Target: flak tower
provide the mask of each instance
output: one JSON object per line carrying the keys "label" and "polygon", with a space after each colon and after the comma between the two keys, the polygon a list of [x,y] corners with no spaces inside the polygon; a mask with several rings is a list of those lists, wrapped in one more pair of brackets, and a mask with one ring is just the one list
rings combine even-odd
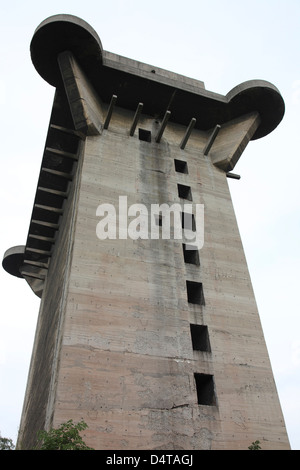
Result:
{"label": "flak tower", "polygon": [[[276,87],[265,81],[250,81],[237,86],[225,96],[207,91],[202,82],[104,51],[97,33],[81,19],[66,14],[47,18],[36,30],[31,43],[32,60],[37,72],[56,89],[26,244],[7,250],[2,265],[11,275],[24,278],[41,302],[17,446],[28,450],[34,445],[37,431],[59,426],[63,421],[84,419],[88,426],[85,435],[86,444],[96,449],[246,449],[257,438],[264,449],[289,449],[289,443],[228,187],[227,177],[237,177],[232,170],[250,140],[262,138],[276,128],[284,115],[284,102]],[[190,232],[200,235],[201,243],[193,243],[184,228],[182,239],[174,237],[176,214],[163,210],[181,206],[181,221],[191,219]],[[144,226],[136,224],[142,208],[147,211],[149,224],[143,212]],[[162,237],[164,224],[170,220],[170,237]],[[202,217],[198,218],[196,209],[203,207]],[[107,230],[107,237],[101,236],[101,229]],[[185,207],[189,208],[189,217],[184,216]]]}

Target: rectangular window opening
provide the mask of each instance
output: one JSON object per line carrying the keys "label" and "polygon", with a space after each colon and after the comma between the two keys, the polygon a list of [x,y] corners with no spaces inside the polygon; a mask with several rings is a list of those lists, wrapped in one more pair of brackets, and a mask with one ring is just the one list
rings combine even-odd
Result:
{"label": "rectangular window opening", "polygon": [[187,162],[185,161],[175,159],[174,162],[175,166],[175,170],[176,172],[188,174],[188,169]]}
{"label": "rectangular window opening", "polygon": [[178,196],[181,198],[186,199],[192,201],[192,195],[190,186],[182,185],[183,184],[178,184]]}
{"label": "rectangular window opening", "polygon": [[201,405],[207,405],[212,406],[216,405],[216,399],[214,387],[214,383],[213,376],[208,374],[196,373],[194,375],[196,385],[198,404]]}
{"label": "rectangular window opening", "polygon": [[188,302],[193,304],[204,305],[205,305],[205,302],[203,292],[203,288],[202,283],[197,282],[193,281],[186,281]]}
{"label": "rectangular window opening", "polygon": [[195,218],[194,214],[185,212],[182,212],[181,214],[182,224],[182,228],[194,231],[196,231],[196,225]]}
{"label": "rectangular window opening", "polygon": [[209,340],[208,329],[206,325],[204,325],[190,324],[191,337],[192,339],[193,350],[197,351],[210,352],[211,352],[210,342]]}
{"label": "rectangular window opening", "polygon": [[155,214],[154,216],[156,225],[160,226],[161,228],[162,226],[162,224],[163,218],[161,214]]}
{"label": "rectangular window opening", "polygon": [[199,252],[197,248],[195,246],[187,244],[183,244],[182,247],[183,247],[183,251],[184,259],[185,263],[200,265]]}
{"label": "rectangular window opening", "polygon": [[151,142],[151,131],[145,130],[140,128],[138,129],[139,135],[139,140],[145,141],[147,142]]}

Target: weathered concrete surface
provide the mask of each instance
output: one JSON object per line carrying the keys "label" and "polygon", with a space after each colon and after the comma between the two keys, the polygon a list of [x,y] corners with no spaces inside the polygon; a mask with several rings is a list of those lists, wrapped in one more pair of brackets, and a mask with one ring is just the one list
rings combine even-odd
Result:
{"label": "weathered concrete surface", "polygon": [[[68,69],[72,89],[81,101],[74,115],[69,108],[75,102],[60,89],[55,102],[51,124],[73,130],[78,116],[87,135],[90,123],[102,122],[102,117],[107,115],[112,86],[121,91],[122,83],[118,81],[123,72],[136,76],[114,109],[108,128],[98,135],[89,135],[79,144],[74,167],[61,167],[70,154],[59,154],[59,141],[51,140],[52,156],[46,161],[72,177],[68,184],[68,195],[59,208],[60,214],[44,287],[19,436],[18,446],[27,450],[34,445],[36,432],[42,428],[56,427],[63,421],[84,419],[89,426],[84,436],[88,445],[97,449],[246,449],[257,438],[265,449],[289,449],[289,444],[232,204],[225,173],[233,167],[249,140],[270,131],[282,115],[282,105],[274,121],[267,104],[283,102],[273,86],[243,86],[231,93],[229,100],[205,91],[201,83],[196,97],[191,90],[196,84],[180,78],[174,119],[169,121],[159,143],[155,142],[164,112],[152,113],[161,95],[168,103],[175,76],[161,72],[156,80],[143,81],[148,72],[144,65],[138,74],[138,64],[125,59],[126,65],[111,55],[111,70],[104,64],[103,93],[94,93],[90,77],[82,74],[75,62]],[[151,205],[181,203],[204,204],[204,244],[200,252],[200,264],[185,263],[182,244],[187,240],[161,239],[98,239],[96,232],[98,222],[97,206],[108,202],[118,210],[119,196],[127,196],[127,204],[144,204],[149,210]],[[183,151],[179,146],[187,129],[182,123],[190,109],[191,97],[194,103],[204,103],[211,115],[202,114]],[[193,348],[190,325],[206,325],[210,346],[206,351]],[[138,129],[133,136],[129,136],[136,105],[147,100],[137,127],[151,133],[151,142],[140,140]],[[200,283],[204,291],[197,304],[188,302],[187,281]],[[221,130],[207,156],[204,151],[217,115],[223,119]],[[193,201],[179,198],[178,184],[189,186]],[[145,94],[133,103],[138,93],[145,93],[145,83],[159,92],[154,98]],[[180,164],[175,167],[175,160],[186,162],[185,171]],[[209,380],[208,392],[202,381],[198,377]],[[258,110],[251,109],[254,95]],[[116,80],[108,83],[107,76]],[[96,94],[101,97],[95,105]],[[170,88],[164,88],[169,79]]]}
{"label": "weathered concrete surface", "polygon": [[102,110],[97,97],[93,88],[85,76],[79,65],[71,52],[65,51],[59,55],[58,60],[60,69],[63,79],[65,89],[73,119],[75,129],[89,135],[95,135],[100,134],[103,126]]}
{"label": "weathered concrete surface", "polygon": [[78,189],[80,184],[80,161],[74,174],[74,178],[69,187],[70,191],[69,196],[65,203],[54,251],[49,267],[49,271],[44,285],[36,331],[35,339],[23,408],[18,440],[18,447],[22,449],[31,449],[36,443],[37,432],[51,424],[52,417],[49,406],[52,410],[56,384],[57,364],[59,360],[61,330],[64,320],[65,305],[74,236],[73,231],[77,208]]}
{"label": "weathered concrete surface", "polygon": [[210,155],[213,162],[216,166],[227,172],[233,169],[255,132],[258,128],[261,121],[259,113],[254,112],[250,114],[233,120],[225,124],[220,130],[214,143],[212,151]]}
{"label": "weathered concrete surface", "polygon": [[[77,419],[84,418],[89,426],[86,436],[89,445],[99,449],[245,449],[254,440],[259,439],[264,449],[288,449],[286,433],[245,259],[224,173],[214,166],[210,158],[201,155],[208,133],[194,132],[185,151],[178,149],[178,136],[184,130],[175,125],[168,127],[160,144],[142,142],[127,135],[132,116],[120,110],[115,113],[108,131],[104,131],[101,137],[87,138],[74,236],[74,247],[68,285],[55,399],[53,403],[53,426],[71,417]],[[205,203],[205,242],[200,254],[200,266],[184,264],[181,242],[174,240],[99,240],[96,236],[96,226],[99,220],[95,215],[98,204],[108,201],[118,207],[119,195],[128,195],[128,205],[139,202],[146,204],[178,201],[177,182],[191,185],[194,203]],[[194,377],[195,372],[214,375],[217,406],[198,405]],[[192,351],[189,323],[208,325],[211,353]],[[203,282],[205,306],[187,304],[185,279]],[[175,173],[174,158],[187,160],[189,174]],[[151,119],[144,118],[141,126],[155,133],[158,124]]]}

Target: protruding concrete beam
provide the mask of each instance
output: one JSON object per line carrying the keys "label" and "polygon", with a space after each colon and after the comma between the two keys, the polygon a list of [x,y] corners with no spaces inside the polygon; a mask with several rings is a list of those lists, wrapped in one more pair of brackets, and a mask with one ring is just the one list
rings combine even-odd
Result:
{"label": "protruding concrete beam", "polygon": [[28,265],[37,267],[45,269],[48,269],[49,267],[48,263],[41,262],[27,259],[24,260],[24,265]]}
{"label": "protruding concrete beam", "polygon": [[49,212],[53,212],[61,215],[62,213],[63,215],[63,210],[61,209],[49,206],[47,206],[39,204],[34,204],[34,206],[35,208],[44,210]]}
{"label": "protruding concrete beam", "polygon": [[54,230],[58,230],[59,228],[59,224],[56,224],[44,221],[33,219],[32,218],[31,223],[32,223],[37,225],[46,227],[50,228]]}
{"label": "protruding concrete beam", "polygon": [[44,241],[48,243],[54,244],[55,242],[55,238],[46,237],[38,235],[32,234],[30,234],[29,233],[28,238],[37,240]]}
{"label": "protruding concrete beam", "polygon": [[158,144],[160,141],[167,124],[168,121],[170,117],[171,113],[170,111],[166,111],[166,113],[165,114],[159,130],[157,135],[155,139],[155,140]]}
{"label": "protruding concrete beam", "polygon": [[86,136],[82,132],[71,129],[68,129],[64,127],[52,124],[50,126],[51,129],[56,130],[69,135],[72,135],[81,139],[81,140],[85,140]]}
{"label": "protruding concrete beam", "polygon": [[42,250],[34,248],[28,247],[26,245],[26,247],[25,251],[27,252],[36,253],[34,254],[39,254],[46,257],[49,257],[53,254],[50,251]]}
{"label": "protruding concrete beam", "polygon": [[136,111],[132,125],[130,129],[130,136],[133,136],[139,119],[143,106],[143,103],[139,103]]}
{"label": "protruding concrete beam", "polygon": [[22,276],[26,278],[26,277],[33,278],[41,280],[45,280],[46,276],[43,274],[33,272],[29,272],[24,270],[21,270],[21,272]]}
{"label": "protruding concrete beam", "polygon": [[46,147],[45,151],[49,153],[50,153],[66,158],[74,159],[72,160],[78,161],[78,155],[77,155],[73,153],[68,152],[53,148],[47,147]]}
{"label": "protruding concrete beam", "polygon": [[62,172],[48,168],[42,166],[41,171],[47,173],[72,181],[73,179],[73,175],[68,173]]}
{"label": "protruding concrete beam", "polygon": [[190,136],[193,129],[196,123],[196,119],[194,118],[192,118],[190,122],[188,127],[187,128],[186,132],[181,142],[180,147],[182,149],[184,149]]}
{"label": "protruding concrete beam", "polygon": [[114,107],[117,99],[117,96],[115,95],[113,95],[111,99],[111,101],[108,110],[106,118],[104,124],[104,129],[108,129],[108,128],[111,118],[113,110]]}
{"label": "protruding concrete beam", "polygon": [[227,171],[226,176],[229,178],[236,179],[238,180],[242,177],[239,175],[234,173],[228,172]]}
{"label": "protruding concrete beam", "polygon": [[210,136],[206,146],[205,147],[203,152],[205,153],[203,154],[207,156],[218,134],[221,127],[220,125],[216,125],[211,135]]}
{"label": "protruding concrete beam", "polygon": [[69,193],[61,191],[48,188],[38,186],[40,187],[36,188],[38,189],[38,191],[44,192],[55,195],[59,196],[63,198],[67,198]]}

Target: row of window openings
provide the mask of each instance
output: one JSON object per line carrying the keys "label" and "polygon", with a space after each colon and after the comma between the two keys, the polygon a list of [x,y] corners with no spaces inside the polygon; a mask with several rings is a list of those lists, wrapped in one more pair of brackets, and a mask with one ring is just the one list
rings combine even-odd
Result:
{"label": "row of window openings", "polygon": [[[216,404],[216,400],[213,376],[209,374],[195,373],[194,376],[196,387],[198,404],[203,405],[208,405],[212,406]],[[193,350],[205,352],[211,352],[207,325],[190,324],[190,331]],[[205,305],[202,283],[191,281],[186,281],[187,295],[188,302],[192,304]],[[200,265],[198,249],[193,249],[193,245],[182,244],[183,254],[185,263]],[[195,232],[195,222],[194,215],[182,213],[182,228],[192,228]],[[183,199],[192,200],[191,188],[189,186],[178,184],[178,196]],[[175,159],[174,162],[176,172],[188,174],[187,162]],[[140,140],[151,141],[151,133],[145,134],[149,131],[143,131],[144,138]],[[162,217],[160,214],[157,218],[158,225],[162,226]]]}
{"label": "row of window openings", "polygon": [[[197,401],[199,405],[207,405],[212,406],[216,405],[216,399],[214,381],[213,375],[200,373],[194,373],[197,396]],[[193,350],[210,353],[211,349],[208,331],[208,327],[206,325],[190,324],[190,331]],[[203,298],[202,285],[200,290],[199,288],[199,283],[186,280],[188,289],[188,301],[192,303],[200,303],[205,300]]]}
{"label": "row of window openings", "polygon": [[[213,375],[208,374],[194,373],[194,376],[197,394],[197,401],[199,405],[207,405],[212,406],[216,405],[216,399]],[[211,351],[208,329],[207,325],[190,324],[190,332],[193,350],[210,353]],[[187,294],[189,303],[204,305],[204,300],[202,283],[191,281],[186,281],[187,287]]]}
{"label": "row of window openings", "polygon": [[[213,376],[209,374],[195,373],[194,376],[196,387],[198,404],[211,406],[216,405],[216,397]],[[190,329],[193,351],[211,352],[208,330],[207,325],[190,324]],[[204,305],[205,303],[202,283],[191,281],[186,281],[187,293],[188,302],[193,304]],[[186,244],[183,244],[183,254],[185,263],[189,263],[199,265],[200,263],[198,250]],[[178,184],[178,197],[185,199],[192,200],[191,188],[189,186]],[[188,174],[187,162],[175,159],[174,162],[176,172]],[[191,222],[195,225],[195,220]]]}
{"label": "row of window openings", "polygon": [[[198,404],[211,406],[216,404],[213,376],[208,374],[195,373],[194,376],[196,387]],[[207,352],[211,352],[207,325],[190,324],[190,330],[193,350]],[[186,281],[188,302],[194,304],[204,305],[204,299],[202,283],[191,281]],[[197,265],[200,264],[198,251],[191,246],[183,243],[183,254],[185,263],[189,263]],[[195,222],[193,214],[186,214],[182,213],[182,228],[192,228],[195,232]],[[191,188],[189,186],[178,184],[178,196],[183,199],[192,200]],[[188,174],[187,162],[175,159],[174,162],[176,172]],[[147,142],[151,142],[151,132],[143,129],[139,129],[139,139]],[[157,218],[158,225],[162,226],[162,217],[160,214]]]}
{"label": "row of window openings", "polygon": [[[182,213],[182,228],[186,228],[190,229],[194,232],[196,230],[196,226],[195,221],[194,214],[184,213]],[[187,200],[192,201],[192,196],[191,187],[186,185],[181,184],[177,184],[178,193],[178,197],[182,199],[186,199]],[[175,171],[177,172],[184,173],[188,174],[187,162],[180,160],[175,159],[174,161],[175,167]]]}

